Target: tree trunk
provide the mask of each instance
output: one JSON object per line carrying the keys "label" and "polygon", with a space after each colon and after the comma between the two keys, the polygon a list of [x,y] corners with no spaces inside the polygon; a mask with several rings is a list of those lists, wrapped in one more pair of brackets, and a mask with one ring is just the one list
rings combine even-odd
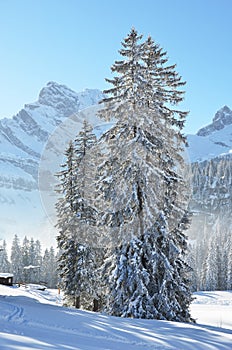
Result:
{"label": "tree trunk", "polygon": [[74,302],[74,304],[75,308],[79,309],[80,307],[80,296],[76,296]]}
{"label": "tree trunk", "polygon": [[93,311],[95,312],[99,311],[100,307],[100,303],[98,299],[94,299],[93,302]]}

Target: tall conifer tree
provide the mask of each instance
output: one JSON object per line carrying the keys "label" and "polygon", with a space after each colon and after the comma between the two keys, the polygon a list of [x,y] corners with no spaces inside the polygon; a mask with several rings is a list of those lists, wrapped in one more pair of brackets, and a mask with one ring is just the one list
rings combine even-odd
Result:
{"label": "tall conifer tree", "polygon": [[191,320],[188,309],[191,299],[187,274],[187,267],[184,261],[184,254],[186,250],[186,238],[182,232],[187,224],[186,203],[187,195],[186,186],[182,174],[178,172],[184,163],[181,153],[185,139],[181,132],[186,114],[170,107],[183,100],[183,91],[178,90],[184,83],[175,71],[175,66],[166,66],[166,54],[150,38],[144,43],[140,43],[141,37],[133,28],[122,44],[123,48],[119,51],[125,60],[116,61],[112,68],[112,72],[118,75],[112,79],[106,80],[114,86],[104,92],[110,96],[103,98],[104,106],[99,115],[106,119],[115,118],[119,122],[102,139],[102,143],[108,146],[107,160],[100,166],[99,187],[106,202],[106,211],[102,221],[112,228],[111,235],[117,238],[115,244],[121,248],[113,250],[109,293],[107,311],[113,315],[186,321]]}
{"label": "tall conifer tree", "polygon": [[90,155],[90,150],[96,142],[96,138],[94,134],[91,126],[88,122],[84,121],[82,130],[79,133],[74,141],[69,146],[66,152],[67,159],[62,171],[57,175],[60,179],[59,191],[63,195],[57,205],[58,222],[59,234],[57,238],[60,253],[58,258],[60,283],[66,296],[66,301],[73,304],[77,307],[91,308],[93,301],[97,296],[97,286],[95,282],[97,276],[95,272],[96,267],[95,260],[96,255],[89,246],[92,242],[89,240],[94,239],[92,226],[96,225],[96,211],[92,206],[90,192],[91,192],[93,168],[92,159]]}

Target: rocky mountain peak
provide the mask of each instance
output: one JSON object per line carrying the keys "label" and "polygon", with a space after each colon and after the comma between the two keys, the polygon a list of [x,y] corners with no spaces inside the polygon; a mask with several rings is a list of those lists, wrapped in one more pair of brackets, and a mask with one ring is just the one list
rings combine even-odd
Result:
{"label": "rocky mountain peak", "polygon": [[65,100],[68,98],[70,98],[74,100],[77,100],[77,93],[73,91],[64,85],[61,85],[55,82],[51,81],[52,82],[48,82],[46,86],[42,88],[42,89],[39,94],[39,98],[38,101],[40,104],[49,105],[53,105],[60,102]]}
{"label": "rocky mountain peak", "polygon": [[57,110],[61,111],[64,116],[68,116],[81,109],[87,106],[95,104],[101,99],[103,95],[100,90],[91,89],[87,89],[81,92],[77,93],[71,89],[64,85],[62,85],[52,81],[51,81],[40,91],[39,95],[38,104],[52,107]]}
{"label": "rocky mountain peak", "polygon": [[212,123],[200,129],[197,133],[198,136],[207,136],[211,134],[216,131],[223,129],[225,126],[230,125],[232,124],[232,110],[226,105],[217,111],[213,119]]}
{"label": "rocky mountain peak", "polygon": [[39,96],[38,103],[41,105],[49,106],[59,110],[66,110],[67,114],[76,110],[78,110],[79,106],[79,101],[77,93],[65,86],[66,85],[61,85],[55,82],[48,82],[46,86],[40,91]]}
{"label": "rocky mountain peak", "polygon": [[223,124],[224,125],[232,124],[232,112],[229,107],[225,105],[225,106],[220,109],[215,115],[213,119],[213,121],[214,123],[220,120]]}

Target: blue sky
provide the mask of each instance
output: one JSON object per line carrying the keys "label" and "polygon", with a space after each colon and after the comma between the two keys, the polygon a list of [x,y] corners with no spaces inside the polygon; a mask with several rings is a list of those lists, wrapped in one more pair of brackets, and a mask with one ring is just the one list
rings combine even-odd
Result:
{"label": "blue sky", "polygon": [[118,51],[121,47],[121,43],[133,25],[145,38],[149,35],[167,51],[170,63],[177,63],[177,70],[187,83],[185,87],[186,93],[183,108],[190,111],[186,125],[186,132],[195,133],[201,126],[209,123],[217,110],[226,104],[232,109],[232,95],[231,91],[232,79],[232,18],[232,0],[115,0],[0,0],[0,117],[10,117],[18,112],[24,104],[35,101],[41,88],[49,81],[55,81],[68,86],[76,91],[80,91],[86,88],[94,88],[103,89],[109,87],[103,79],[112,77],[110,67],[118,57]]}

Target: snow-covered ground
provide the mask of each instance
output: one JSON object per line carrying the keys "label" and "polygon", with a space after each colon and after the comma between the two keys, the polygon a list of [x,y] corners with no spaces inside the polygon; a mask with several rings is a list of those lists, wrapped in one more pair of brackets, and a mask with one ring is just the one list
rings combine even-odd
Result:
{"label": "snow-covered ground", "polygon": [[102,314],[61,307],[61,299],[56,290],[39,291],[32,285],[27,288],[23,288],[0,286],[0,350],[12,349],[23,350],[45,349],[56,350],[71,350],[75,349],[88,350],[136,350],[143,349],[208,350],[214,350],[218,349],[227,350],[232,349],[232,292],[202,292],[196,294],[196,299],[192,305],[192,316],[197,319],[197,325],[151,320],[127,319],[112,317]]}

